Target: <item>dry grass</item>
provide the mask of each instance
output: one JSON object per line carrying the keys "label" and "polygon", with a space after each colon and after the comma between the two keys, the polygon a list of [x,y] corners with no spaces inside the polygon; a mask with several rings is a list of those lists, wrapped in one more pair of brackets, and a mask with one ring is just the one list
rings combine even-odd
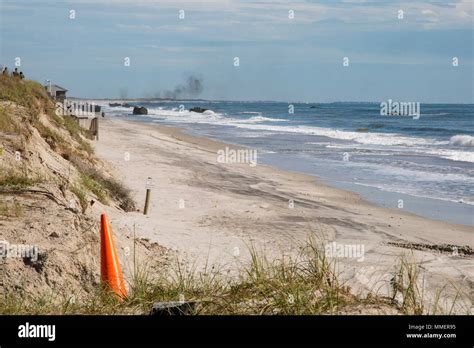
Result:
{"label": "dry grass", "polygon": [[111,177],[106,177],[102,172],[97,169],[89,162],[77,156],[71,156],[69,160],[81,174],[81,181],[83,186],[96,195],[96,196],[102,203],[107,204],[109,197],[119,202],[119,206],[125,211],[135,211],[136,209],[135,203],[131,195],[131,191],[118,181]]}
{"label": "dry grass", "polygon": [[108,203],[108,197],[106,189],[98,182],[90,176],[85,174],[81,174],[81,182],[84,187],[88,190],[94,194],[101,203],[106,204]]}
{"label": "dry grass", "polygon": [[23,207],[19,202],[15,201],[11,203],[6,202],[4,201],[0,201],[0,216],[7,217],[22,217],[24,213],[24,211]]}
{"label": "dry grass", "polygon": [[62,124],[66,129],[74,140],[79,144],[78,148],[80,151],[84,151],[89,155],[93,154],[94,152],[93,148],[85,138],[90,138],[90,132],[80,127],[76,120],[70,116],[65,116],[61,117],[56,115],[56,119],[62,119]]}
{"label": "dry grass", "polygon": [[82,188],[78,186],[74,186],[70,188],[71,192],[75,194],[79,201],[81,207],[81,211],[84,215],[86,213],[88,206],[89,208],[89,203],[86,197],[86,194]]}
{"label": "dry grass", "polygon": [[4,100],[11,101],[19,105],[26,107],[29,113],[31,120],[35,120],[41,111],[45,110],[49,112],[54,109],[54,105],[50,100],[44,87],[37,82],[29,80],[22,80],[8,76],[0,75],[0,100]]}
{"label": "dry grass", "polygon": [[[84,152],[88,155],[94,154],[93,148],[85,138],[90,138],[90,132],[82,129],[72,117],[64,116],[60,116],[55,113],[55,106],[52,100],[48,96],[46,91],[42,85],[34,81],[26,80],[21,80],[16,78],[0,75],[0,100],[9,101],[26,108],[28,114],[21,120],[13,119],[8,109],[4,107],[0,107],[0,131],[9,132],[19,132],[21,129],[18,123],[26,121],[35,127],[55,151],[62,152],[71,152],[71,144],[67,142],[55,131],[42,124],[39,120],[39,116],[42,112],[48,116],[58,128],[65,129],[78,144],[77,149],[79,153]],[[23,134],[28,137],[30,134]]]}
{"label": "dry grass", "polygon": [[278,315],[315,315],[344,313],[355,306],[378,305],[392,308],[402,314],[427,314],[422,304],[421,290],[417,286],[418,266],[404,259],[395,272],[398,276],[396,283],[402,296],[401,301],[395,302],[385,298],[374,296],[364,298],[351,294],[349,288],[340,283],[336,274],[334,262],[326,258],[322,245],[311,239],[301,247],[300,254],[293,258],[285,257],[271,261],[249,245],[251,260],[242,266],[239,277],[228,277],[217,267],[211,267],[198,271],[194,265],[178,259],[170,265],[164,267],[154,276],[149,267],[150,262],[134,262],[132,278],[128,281],[129,297],[123,302],[117,301],[114,295],[105,289],[98,287],[89,292],[89,296],[72,302],[70,293],[59,295],[57,291],[46,294],[21,297],[11,294],[0,301],[0,313],[9,314],[139,314],[148,313],[155,302],[162,301],[190,301],[196,303],[192,314],[201,315],[235,315],[239,314]]}
{"label": "dry grass", "polygon": [[24,174],[19,174],[12,171],[6,173],[0,170],[0,187],[11,188],[21,188],[25,187],[32,186],[38,182],[38,179],[33,179]]}
{"label": "dry grass", "polygon": [[18,133],[20,130],[17,120],[16,121],[12,115],[12,109],[9,107],[2,105],[0,105],[0,132],[5,132]]}
{"label": "dry grass", "polygon": [[[419,266],[413,254],[401,256],[393,274],[390,284],[393,292],[392,299],[399,303],[400,310],[404,313],[413,315],[432,314],[441,314],[450,315],[454,313],[455,306],[459,305],[465,307],[458,302],[463,292],[451,283],[446,283],[435,292],[434,299],[431,300],[427,298],[425,283],[425,279]],[[441,299],[443,295],[450,288],[454,293],[454,297],[450,304],[441,305]],[[465,308],[466,314],[470,314],[470,308]]]}
{"label": "dry grass", "polygon": [[[87,139],[91,135],[89,131],[82,129],[73,117],[56,114],[55,106],[53,102],[48,96],[43,86],[33,81],[27,81],[0,75],[0,100],[5,100],[27,108],[25,119],[16,119],[24,116],[14,115],[7,106],[0,107],[0,132],[20,132],[23,139],[28,139],[31,134],[31,129],[36,128],[43,139],[47,142],[51,149],[73,164],[80,173],[79,182],[75,184],[74,193],[81,203],[82,210],[86,211],[85,196],[84,190],[89,191],[95,195],[100,202],[107,205],[110,199],[116,200],[121,208],[126,211],[136,211],[135,203],[129,190],[119,182],[96,168],[97,160],[94,155],[94,150]],[[10,176],[5,178],[0,177],[0,185],[17,186],[30,186],[30,181],[25,178]],[[48,116],[53,126],[48,126],[47,121],[43,123],[39,116],[42,112]]]}

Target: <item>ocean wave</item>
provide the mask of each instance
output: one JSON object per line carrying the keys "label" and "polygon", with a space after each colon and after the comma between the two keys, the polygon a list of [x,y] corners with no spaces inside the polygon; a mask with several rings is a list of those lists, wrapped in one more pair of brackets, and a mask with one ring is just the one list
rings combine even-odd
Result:
{"label": "ocean wave", "polygon": [[261,116],[263,114],[260,112],[249,111],[246,111],[242,112],[239,113],[243,114],[253,114]]}
{"label": "ocean wave", "polygon": [[281,132],[298,133],[312,135],[323,136],[335,139],[353,141],[362,144],[380,145],[389,146],[404,145],[402,146],[425,145],[446,145],[447,141],[438,141],[433,139],[425,138],[403,136],[395,133],[364,133],[349,131],[345,131],[328,128],[324,128],[308,126],[284,126],[262,125],[235,124],[236,127],[258,130],[267,130]]}
{"label": "ocean wave", "polygon": [[419,116],[442,116],[449,115],[449,113],[442,112],[440,113],[423,113]]}
{"label": "ocean wave", "polygon": [[467,198],[462,198],[444,197],[439,195],[438,192],[434,191],[430,194],[413,187],[406,187],[408,186],[400,187],[399,185],[381,184],[366,183],[358,182],[354,182],[355,185],[367,187],[371,187],[376,188],[382,191],[400,193],[422,198],[426,198],[430,199],[443,201],[455,203],[461,203],[469,205],[474,205],[474,201]]}
{"label": "ocean wave", "polygon": [[[341,150],[350,149],[352,153],[355,150],[365,150],[374,151],[378,156],[382,155],[391,156],[403,154],[405,155],[428,156],[442,158],[454,161],[474,163],[474,152],[456,150],[452,149],[435,148],[431,147],[417,146],[389,148],[358,145],[348,144],[330,144],[325,147]],[[384,150],[389,152],[384,154]]]}
{"label": "ocean wave", "polygon": [[202,113],[191,112],[187,110],[179,111],[178,108],[167,109],[159,108],[149,108],[147,113],[151,116],[159,116],[163,118],[167,121],[174,122],[206,123],[206,122],[232,126],[240,124],[253,124],[263,122],[286,122],[286,119],[279,119],[264,117],[259,115],[251,117],[248,119],[239,119],[227,117],[223,114],[211,110],[207,110]]}
{"label": "ocean wave", "polygon": [[225,119],[223,114],[217,113],[211,110],[206,110],[205,112],[201,113],[192,112],[187,110],[180,110],[176,108],[171,109],[155,108],[148,108],[148,117],[158,117],[168,122],[178,122],[201,123],[217,123],[220,121]]}
{"label": "ocean wave", "polygon": [[446,129],[444,128],[426,127],[404,127],[400,129],[403,131],[409,131],[428,132],[437,132],[442,133],[446,132]]}
{"label": "ocean wave", "polygon": [[379,176],[395,176],[399,181],[402,177],[413,181],[414,182],[432,182],[436,183],[449,182],[461,182],[470,185],[474,184],[474,179],[465,173],[435,172],[436,167],[429,168],[429,166],[424,167],[418,164],[416,168],[410,162],[406,162],[405,166],[401,167],[399,162],[392,162],[389,164],[384,164],[382,167],[377,164],[373,165],[374,172]]}
{"label": "ocean wave", "polygon": [[108,113],[131,113],[133,109],[134,108],[119,106],[115,107],[111,107],[107,105],[102,105],[102,108]]}
{"label": "ocean wave", "polygon": [[[319,136],[345,141],[351,141],[354,146],[366,146],[370,147],[377,146],[394,146],[427,155],[435,156],[455,161],[474,162],[474,152],[437,148],[435,146],[443,146],[450,145],[466,147],[474,147],[474,137],[466,135],[458,135],[454,136],[448,141],[440,141],[436,139],[402,135],[395,133],[359,132],[349,131],[345,131],[329,128],[325,128],[310,126],[289,126],[265,124],[257,124],[263,122],[287,122],[287,119],[277,119],[265,117],[258,115],[245,120],[226,117],[226,115],[209,110],[203,113],[197,113],[186,110],[180,111],[178,109],[172,110],[160,107],[154,108],[148,108],[148,117],[152,118],[155,117],[167,122],[180,123],[188,123],[211,124],[236,127],[242,129],[246,129],[254,131],[296,133]],[[121,114],[131,114],[130,108],[113,108],[112,112],[117,112]],[[328,145],[328,147],[335,147],[337,144]]]}
{"label": "ocean wave", "polygon": [[450,145],[466,147],[474,147],[474,138],[473,136],[465,135],[456,135],[451,137],[449,143],[451,144]]}
{"label": "ocean wave", "polygon": [[474,163],[474,152],[458,151],[446,149],[441,149],[433,151],[428,151],[428,154],[433,154],[438,156],[442,158],[453,160],[453,161],[468,162]]}
{"label": "ocean wave", "polygon": [[269,122],[285,122],[289,121],[286,119],[279,119],[271,118],[260,116],[254,116],[246,120],[231,120],[238,123],[250,123]]}

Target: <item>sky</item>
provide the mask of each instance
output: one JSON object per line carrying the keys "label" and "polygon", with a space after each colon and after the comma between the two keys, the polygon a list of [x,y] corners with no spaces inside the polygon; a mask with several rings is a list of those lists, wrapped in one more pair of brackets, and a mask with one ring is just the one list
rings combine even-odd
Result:
{"label": "sky", "polygon": [[[309,1],[223,0],[115,0],[0,0],[0,64],[13,68],[17,57],[21,59],[20,69],[30,78],[42,82],[48,79],[68,89],[68,96],[91,98],[119,98],[156,97],[183,84],[191,75],[202,81],[202,93],[188,97],[221,100],[271,100],[287,102],[380,101],[392,100],[429,103],[474,103],[474,73],[473,0],[420,1],[344,0]],[[454,56],[459,64],[453,66]]]}

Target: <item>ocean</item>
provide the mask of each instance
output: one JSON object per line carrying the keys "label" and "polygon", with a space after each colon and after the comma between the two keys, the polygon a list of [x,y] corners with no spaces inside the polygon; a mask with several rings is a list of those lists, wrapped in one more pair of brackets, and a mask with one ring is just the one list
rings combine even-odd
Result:
{"label": "ocean", "polygon": [[[130,102],[148,108],[148,116],[133,116],[131,108],[109,107],[107,102],[101,101],[107,116],[152,123],[182,127],[189,133],[248,147],[258,151],[258,163],[271,165],[282,169],[314,175],[327,184],[359,193],[365,199],[381,206],[405,210],[425,217],[474,226],[474,104],[421,104],[419,116],[381,115],[381,103],[302,103],[264,102],[178,101]],[[201,107],[209,110],[203,113],[186,111],[193,107]]]}

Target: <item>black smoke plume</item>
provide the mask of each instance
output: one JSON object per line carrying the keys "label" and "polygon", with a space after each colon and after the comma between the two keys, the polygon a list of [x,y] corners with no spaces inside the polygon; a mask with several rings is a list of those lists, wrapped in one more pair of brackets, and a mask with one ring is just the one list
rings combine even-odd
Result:
{"label": "black smoke plume", "polygon": [[188,76],[184,84],[180,84],[176,86],[173,90],[167,90],[157,93],[156,97],[161,98],[171,99],[175,99],[190,98],[199,96],[202,92],[204,88],[203,85],[203,79],[195,76]]}

